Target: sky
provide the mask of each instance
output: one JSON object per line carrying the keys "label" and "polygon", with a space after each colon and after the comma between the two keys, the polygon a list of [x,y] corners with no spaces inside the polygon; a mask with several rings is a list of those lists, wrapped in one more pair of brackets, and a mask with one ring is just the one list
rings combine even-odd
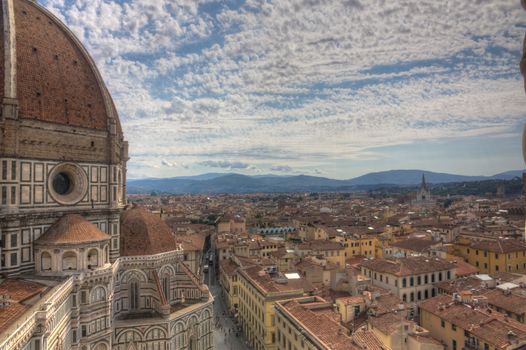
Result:
{"label": "sky", "polygon": [[519,68],[526,18],[518,0],[396,0],[289,0],[285,1],[221,0],[39,0],[70,27],[91,53],[115,101],[129,147],[128,178],[169,177],[215,172],[233,172],[251,175],[270,174],[304,174],[346,179],[370,172],[394,169],[420,169],[469,175],[487,175],[524,168],[521,152],[521,137],[526,115],[526,97]]}

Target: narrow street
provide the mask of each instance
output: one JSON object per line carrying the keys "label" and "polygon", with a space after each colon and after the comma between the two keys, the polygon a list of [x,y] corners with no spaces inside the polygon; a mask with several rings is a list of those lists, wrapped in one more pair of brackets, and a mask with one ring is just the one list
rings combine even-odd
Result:
{"label": "narrow street", "polygon": [[223,350],[242,350],[251,349],[241,332],[236,335],[236,327],[233,318],[228,313],[224,301],[221,296],[221,288],[216,273],[215,266],[210,266],[208,273],[204,274],[205,282],[208,286],[210,291],[214,297],[214,330],[213,334],[214,340],[214,349]]}

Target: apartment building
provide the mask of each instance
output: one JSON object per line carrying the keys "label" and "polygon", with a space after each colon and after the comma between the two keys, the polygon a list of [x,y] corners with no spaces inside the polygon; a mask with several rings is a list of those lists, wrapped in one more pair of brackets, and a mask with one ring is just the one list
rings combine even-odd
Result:
{"label": "apartment building", "polygon": [[460,239],[455,244],[457,255],[462,256],[466,262],[479,268],[482,273],[515,272],[526,272],[526,244],[522,241],[511,239],[504,239],[482,240],[476,241],[474,240]]}
{"label": "apartment building", "polygon": [[398,295],[401,300],[405,302],[415,302],[421,300],[427,299],[436,295],[438,290],[432,285],[436,282],[445,281],[455,279],[455,265],[447,260],[439,258],[417,257],[406,257],[395,259],[366,259],[360,264],[362,274],[370,278],[373,285],[389,290]]}
{"label": "apartment building", "polygon": [[297,273],[284,274],[273,272],[269,269],[265,270],[262,266],[256,265],[239,270],[239,320],[243,331],[252,348],[256,350],[273,350],[277,349],[277,345],[275,315],[275,310],[274,306],[277,301],[301,297],[309,294],[313,292],[313,288],[305,279],[300,277]]}
{"label": "apartment building", "polygon": [[338,314],[334,312],[332,304],[319,297],[306,297],[290,300],[277,302],[275,305],[276,313],[277,345],[276,350],[283,350],[298,349],[307,350],[349,350],[362,349],[354,344],[348,330],[338,323]]}
{"label": "apartment building", "polygon": [[483,298],[477,300],[469,293],[462,293],[458,300],[446,295],[437,297],[424,301],[420,305],[420,325],[430,331],[432,336],[446,344],[448,350],[474,349],[489,350],[497,350],[504,349],[509,350],[522,349],[526,348],[526,325],[496,311],[487,308]]}

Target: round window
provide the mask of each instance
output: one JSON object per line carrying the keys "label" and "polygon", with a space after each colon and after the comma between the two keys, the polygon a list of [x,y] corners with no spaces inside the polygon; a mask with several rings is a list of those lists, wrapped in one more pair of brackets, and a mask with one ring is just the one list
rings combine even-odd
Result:
{"label": "round window", "polygon": [[68,193],[70,191],[71,187],[71,181],[68,175],[69,174],[63,173],[65,172],[61,172],[54,176],[52,185],[55,192],[60,195],[64,195]]}
{"label": "round window", "polygon": [[65,205],[72,205],[77,203],[85,197],[88,187],[88,181],[86,172],[78,165],[71,163],[60,163],[55,166],[48,175],[48,191],[53,199],[60,204]]}

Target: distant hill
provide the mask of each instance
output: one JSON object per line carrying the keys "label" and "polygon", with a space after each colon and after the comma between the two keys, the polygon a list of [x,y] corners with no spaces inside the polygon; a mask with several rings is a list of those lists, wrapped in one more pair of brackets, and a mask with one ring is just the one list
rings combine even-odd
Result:
{"label": "distant hill", "polygon": [[267,192],[324,192],[331,191],[348,192],[369,189],[379,186],[413,186],[419,184],[424,173],[428,184],[437,184],[463,182],[479,181],[496,179],[509,180],[515,177],[522,177],[522,170],[509,171],[490,176],[470,176],[433,172],[422,170],[391,170],[387,171],[371,173],[347,180],[339,180],[321,177],[303,175],[291,176],[265,175],[251,176],[229,173],[225,174],[219,173],[211,173],[194,176],[174,177],[175,178],[129,180],[127,184],[128,193],[148,193],[155,192],[180,194],[187,193],[244,193]]}

